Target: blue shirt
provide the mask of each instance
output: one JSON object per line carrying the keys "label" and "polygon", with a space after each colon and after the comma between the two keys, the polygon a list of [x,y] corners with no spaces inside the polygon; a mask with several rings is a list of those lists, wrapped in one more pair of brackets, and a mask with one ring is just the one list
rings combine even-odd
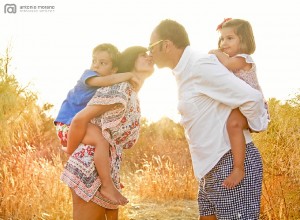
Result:
{"label": "blue shirt", "polygon": [[76,114],[84,108],[85,108],[87,104],[93,96],[98,88],[99,87],[91,86],[87,85],[86,82],[89,78],[100,76],[95,72],[90,70],[86,70],[82,75],[73,89],[69,91],[67,97],[63,102],[60,109],[57,117],[54,122],[62,122],[62,123],[70,125],[73,118]]}

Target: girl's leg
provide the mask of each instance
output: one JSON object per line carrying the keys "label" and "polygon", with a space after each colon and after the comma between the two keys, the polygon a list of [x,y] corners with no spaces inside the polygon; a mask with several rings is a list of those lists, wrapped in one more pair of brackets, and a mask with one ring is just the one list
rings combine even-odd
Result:
{"label": "girl's leg", "polygon": [[228,119],[227,124],[227,129],[230,141],[232,154],[233,156],[233,169],[231,173],[224,181],[223,185],[227,188],[232,188],[239,184],[242,179],[244,178],[245,174],[244,167],[245,153],[245,149],[246,145],[243,130],[244,129],[248,127],[247,121],[246,119],[239,110],[240,109],[233,109]]}
{"label": "girl's leg", "polygon": [[101,186],[100,191],[102,195],[112,202],[120,205],[124,205],[128,203],[128,201],[118,190],[115,186],[111,177],[111,169],[109,157],[109,144],[107,140],[103,137],[102,133],[97,125],[89,124],[84,138],[82,142],[89,145],[95,146],[94,160],[95,164],[99,177],[101,181]]}

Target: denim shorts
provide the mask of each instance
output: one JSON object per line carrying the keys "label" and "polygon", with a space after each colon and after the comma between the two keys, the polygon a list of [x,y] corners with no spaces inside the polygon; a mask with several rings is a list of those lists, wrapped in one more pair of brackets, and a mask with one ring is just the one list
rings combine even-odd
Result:
{"label": "denim shorts", "polygon": [[245,172],[245,177],[237,186],[232,189],[225,188],[222,184],[226,177],[231,173],[233,166],[233,158],[231,150],[224,155],[213,169],[202,178],[199,182],[199,189],[198,198],[199,212],[200,216],[204,216],[215,215],[220,220],[232,220],[236,219],[249,220],[255,220],[259,219],[260,207],[262,188],[262,175],[263,173],[262,160],[259,152],[252,142],[246,145]]}

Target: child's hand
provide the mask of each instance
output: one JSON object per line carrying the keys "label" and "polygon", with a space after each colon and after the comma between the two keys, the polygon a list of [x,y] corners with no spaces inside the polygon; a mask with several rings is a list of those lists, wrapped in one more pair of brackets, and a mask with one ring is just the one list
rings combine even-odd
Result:
{"label": "child's hand", "polygon": [[133,76],[129,81],[132,86],[133,86],[135,91],[138,92],[140,89],[142,85],[142,83],[140,79],[136,76]]}
{"label": "child's hand", "polygon": [[209,53],[210,54],[215,54],[223,51],[219,50],[220,49],[212,49],[214,50],[210,50]]}

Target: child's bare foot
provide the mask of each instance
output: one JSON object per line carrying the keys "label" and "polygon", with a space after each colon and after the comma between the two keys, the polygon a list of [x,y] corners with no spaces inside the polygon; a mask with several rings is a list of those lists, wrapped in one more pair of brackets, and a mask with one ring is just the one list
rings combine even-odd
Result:
{"label": "child's bare foot", "polygon": [[118,205],[125,205],[129,202],[127,198],[122,195],[114,186],[104,186],[102,185],[100,189],[100,193],[109,200]]}
{"label": "child's bare foot", "polygon": [[231,189],[233,188],[240,183],[245,176],[244,168],[236,167],[234,167],[230,175],[224,180],[223,185],[225,187],[229,189]]}

